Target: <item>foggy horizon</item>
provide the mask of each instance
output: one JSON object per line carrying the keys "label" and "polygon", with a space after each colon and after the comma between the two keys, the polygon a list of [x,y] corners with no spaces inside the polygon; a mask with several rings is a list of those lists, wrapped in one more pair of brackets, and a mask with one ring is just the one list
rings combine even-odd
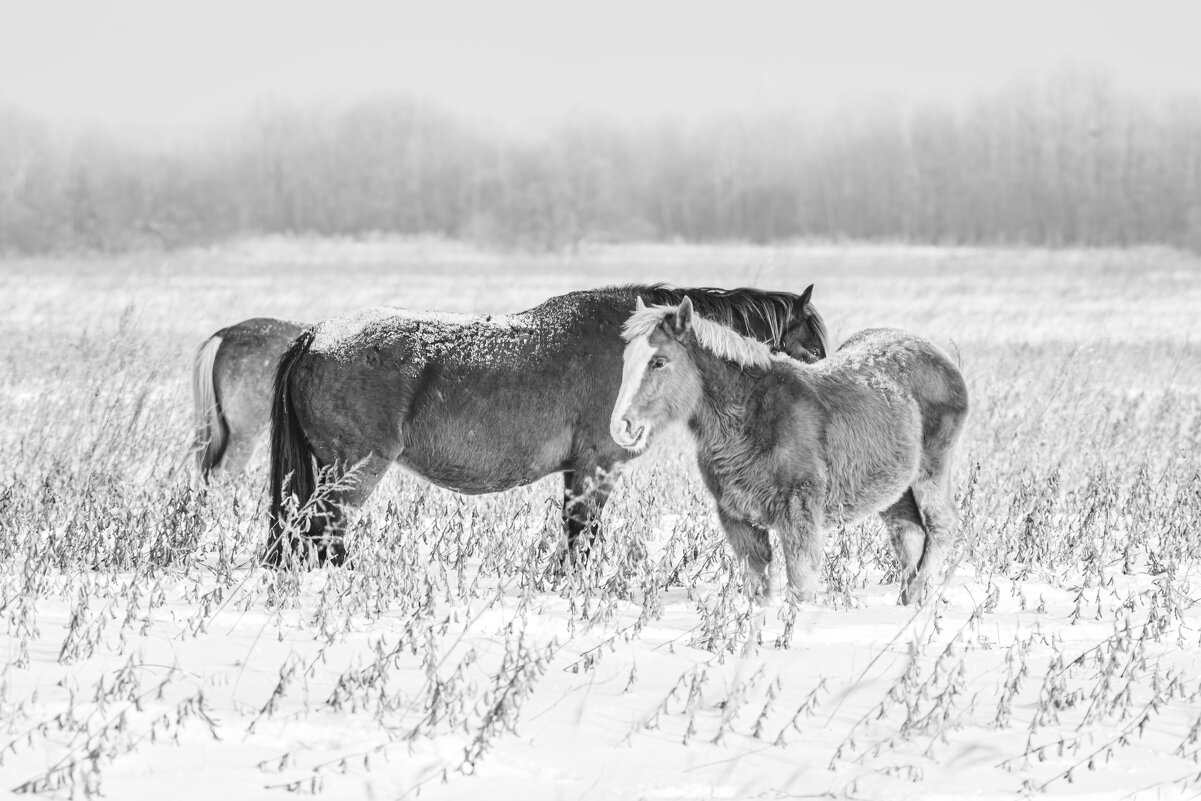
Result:
{"label": "foggy horizon", "polygon": [[880,102],[925,104],[967,100],[1033,76],[1075,69],[1095,73],[1143,95],[1201,95],[1201,52],[1192,40],[1201,20],[1201,7],[1165,0],[1150,4],[1067,2],[1044,6],[1028,1],[995,8],[932,0],[902,7],[873,1],[827,6],[767,2],[729,7],[621,2],[593,8],[529,1],[497,7],[464,1],[431,8],[360,1],[334,8],[271,2],[242,7],[225,0],[202,6],[162,6],[142,0],[103,3],[5,3],[0,17],[0,105],[55,123],[120,132],[206,132],[266,106],[340,106],[395,95],[427,102],[461,115],[519,130],[581,114],[628,122],[768,110],[820,114]]}
{"label": "foggy horizon", "polygon": [[1027,0],[992,7],[939,0],[900,4],[864,0],[832,6],[764,0],[728,5],[620,0],[601,6],[522,0],[500,6],[464,0],[430,7],[359,0],[334,6],[282,2],[173,4],[128,0],[99,3],[0,1],[0,251],[112,250],[220,241],[248,233],[430,234],[505,248],[558,250],[596,241],[780,241],[795,238],[900,239],[913,242],[1109,245],[1154,242],[1201,250],[1201,51],[1194,42],[1201,5],[1168,0],[1139,4],[1069,0],[1044,6]]}

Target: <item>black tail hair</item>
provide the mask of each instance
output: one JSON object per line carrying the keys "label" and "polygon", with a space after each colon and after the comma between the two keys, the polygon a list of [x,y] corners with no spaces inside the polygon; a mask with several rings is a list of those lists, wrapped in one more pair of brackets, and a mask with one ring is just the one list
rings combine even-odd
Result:
{"label": "black tail hair", "polygon": [[271,567],[280,567],[284,560],[285,547],[292,550],[298,543],[283,541],[287,535],[283,505],[286,482],[290,494],[296,495],[302,507],[315,493],[317,480],[315,455],[307,438],[297,419],[290,387],[290,379],[296,364],[308,351],[315,336],[311,328],[295,339],[278,362],[274,378],[271,412],[270,465],[270,494],[268,543],[263,562]]}

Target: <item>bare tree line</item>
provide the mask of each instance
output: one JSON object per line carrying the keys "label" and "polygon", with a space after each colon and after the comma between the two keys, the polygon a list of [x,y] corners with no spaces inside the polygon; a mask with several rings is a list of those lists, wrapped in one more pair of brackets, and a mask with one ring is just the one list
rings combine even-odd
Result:
{"label": "bare tree line", "polygon": [[1017,83],[969,103],[852,107],[820,119],[782,111],[625,125],[593,117],[559,124],[539,137],[498,134],[427,102],[382,98],[340,110],[280,107],[256,112],[198,145],[164,149],[93,134],[69,135],[18,111],[0,111],[0,251],[103,250],[209,242],[243,234],[289,232],[353,236],[367,232],[430,233],[504,246],[554,250],[596,240],[777,240],[802,237],[884,239],[942,243],[1108,244],[1167,243],[1201,250],[1201,97],[1145,99],[1092,72],[1067,72]]}

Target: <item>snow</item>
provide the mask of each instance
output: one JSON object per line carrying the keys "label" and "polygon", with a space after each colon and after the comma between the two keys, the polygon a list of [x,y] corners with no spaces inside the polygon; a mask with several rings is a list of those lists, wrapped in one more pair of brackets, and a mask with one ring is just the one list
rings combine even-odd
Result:
{"label": "snow", "polygon": [[[624,600],[586,591],[518,588],[521,576],[489,577],[477,557],[459,571],[416,562],[407,578],[423,577],[436,601],[427,608],[390,597],[384,579],[342,570],[310,572],[290,591],[261,569],[239,569],[228,588],[211,576],[183,575],[138,594],[139,575],[59,578],[37,611],[37,634],[28,638],[28,667],[8,666],[0,698],[15,735],[6,739],[0,781],[9,789],[72,758],[80,762],[77,790],[88,785],[87,753],[101,753],[96,785],[108,798],[273,798],[288,788],[335,797],[410,797],[435,798],[768,798],[830,793],[864,797],[1001,798],[1047,779],[1131,725],[1155,684],[1194,664],[1200,619],[1191,604],[1140,641],[1136,634],[1176,587],[1167,577],[1114,576],[1112,585],[1079,593],[1039,581],[982,580],[962,564],[937,600],[918,610],[896,606],[896,587],[874,573],[849,604],[835,595],[796,609],[756,609],[730,589],[728,567],[698,571],[699,582],[662,589],[652,618],[644,594]],[[1191,762],[1170,756],[1201,709],[1195,677],[1187,675],[1177,695],[1169,691],[1150,724],[1098,772],[1078,767],[1071,783],[1052,783],[1047,792],[1104,799],[1191,773]],[[1059,656],[1077,702],[1051,713],[1063,719],[1034,729],[1048,663]],[[1123,647],[1143,648],[1142,657],[1115,650],[1128,673],[1100,692],[1103,670],[1095,660],[1128,619],[1136,633]],[[670,557],[679,521],[661,517],[646,535],[650,559]],[[515,664],[531,670],[491,730],[483,722]],[[1003,726],[996,710],[1019,653],[1029,669]],[[448,726],[423,727],[434,681],[442,684]],[[1068,739],[1067,757],[1023,758],[1028,743],[1057,750],[1060,736]],[[1093,721],[1073,728],[1091,695],[1102,704]],[[82,637],[69,619],[89,599],[105,606],[83,612]],[[483,731],[485,742],[473,767],[463,761]],[[22,647],[11,630],[3,640],[11,660]],[[1122,712],[1121,686],[1130,679],[1133,698]],[[59,715],[82,723],[57,732]]]}

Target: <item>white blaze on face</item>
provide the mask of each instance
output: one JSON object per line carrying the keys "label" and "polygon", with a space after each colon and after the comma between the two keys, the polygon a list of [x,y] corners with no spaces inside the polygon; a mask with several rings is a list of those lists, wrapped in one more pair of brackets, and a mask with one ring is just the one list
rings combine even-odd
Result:
{"label": "white blaze on face", "polygon": [[627,344],[623,356],[623,375],[618,397],[611,416],[610,431],[612,437],[618,444],[630,450],[640,450],[645,446],[650,433],[646,424],[631,420],[627,426],[625,417],[639,390],[645,377],[649,361],[655,352],[649,341],[649,336],[635,338]]}

